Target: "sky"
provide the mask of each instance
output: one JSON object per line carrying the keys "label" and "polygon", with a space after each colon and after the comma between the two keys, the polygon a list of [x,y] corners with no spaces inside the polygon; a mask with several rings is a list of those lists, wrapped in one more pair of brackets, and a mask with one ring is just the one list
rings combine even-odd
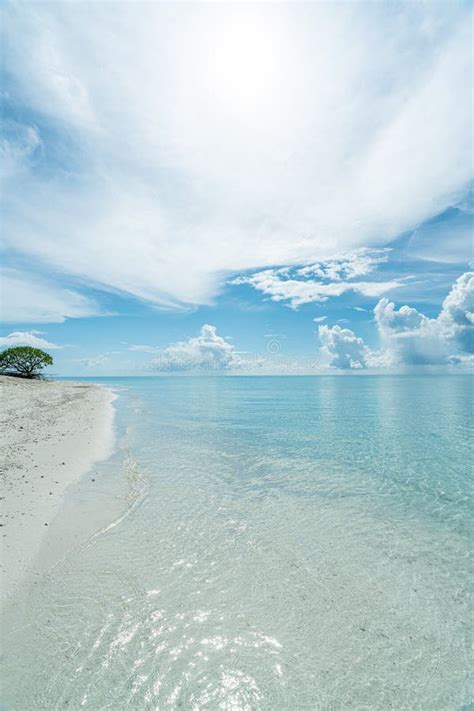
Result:
{"label": "sky", "polygon": [[2,251],[0,348],[28,344],[52,352],[57,375],[375,373],[422,369],[462,372],[472,367],[474,348],[472,85],[472,7],[470,3],[362,2],[352,3],[185,3],[135,2],[3,3],[2,77]]}

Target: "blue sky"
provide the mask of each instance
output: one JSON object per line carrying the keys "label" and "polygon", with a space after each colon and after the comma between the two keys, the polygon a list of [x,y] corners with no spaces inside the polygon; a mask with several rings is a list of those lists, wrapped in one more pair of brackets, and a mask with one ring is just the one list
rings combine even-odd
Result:
{"label": "blue sky", "polygon": [[2,143],[4,237],[2,255],[2,345],[35,344],[52,350],[57,374],[140,374],[160,372],[318,372],[396,370],[414,366],[435,366],[452,370],[469,367],[473,347],[472,208],[471,8],[469,3],[223,4],[5,4]]}

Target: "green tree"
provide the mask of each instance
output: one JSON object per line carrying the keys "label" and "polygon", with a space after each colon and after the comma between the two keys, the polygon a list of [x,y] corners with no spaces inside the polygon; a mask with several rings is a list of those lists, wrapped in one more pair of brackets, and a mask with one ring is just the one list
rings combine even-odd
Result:
{"label": "green tree", "polygon": [[7,349],[0,353],[0,373],[15,375],[26,378],[34,378],[39,376],[41,370],[45,367],[53,364],[53,358],[47,353],[39,349],[27,346],[20,346]]}

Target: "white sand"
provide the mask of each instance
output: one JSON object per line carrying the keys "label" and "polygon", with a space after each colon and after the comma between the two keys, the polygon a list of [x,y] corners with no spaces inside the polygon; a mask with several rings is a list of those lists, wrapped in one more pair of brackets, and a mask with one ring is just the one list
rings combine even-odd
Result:
{"label": "white sand", "polygon": [[93,464],[110,456],[113,445],[113,392],[98,386],[70,382],[29,381],[0,375],[0,446],[1,450],[0,469],[0,487],[1,594],[10,594],[27,571],[40,547],[42,540],[61,504],[66,488],[89,470]]}

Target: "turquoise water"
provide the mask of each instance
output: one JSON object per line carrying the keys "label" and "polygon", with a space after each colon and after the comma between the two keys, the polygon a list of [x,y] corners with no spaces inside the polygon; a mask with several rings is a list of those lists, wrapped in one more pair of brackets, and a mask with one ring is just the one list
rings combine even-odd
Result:
{"label": "turquoise water", "polygon": [[474,701],[469,678],[472,610],[469,602],[472,486],[472,379],[462,376],[121,378],[102,381],[116,389],[118,450],[112,459],[96,468],[96,483],[71,490],[63,510],[49,530],[49,539],[64,541],[52,565],[51,551],[41,559],[25,593],[6,615],[2,678],[4,708],[21,711],[41,709],[223,709],[228,711],[267,709],[462,709]]}

